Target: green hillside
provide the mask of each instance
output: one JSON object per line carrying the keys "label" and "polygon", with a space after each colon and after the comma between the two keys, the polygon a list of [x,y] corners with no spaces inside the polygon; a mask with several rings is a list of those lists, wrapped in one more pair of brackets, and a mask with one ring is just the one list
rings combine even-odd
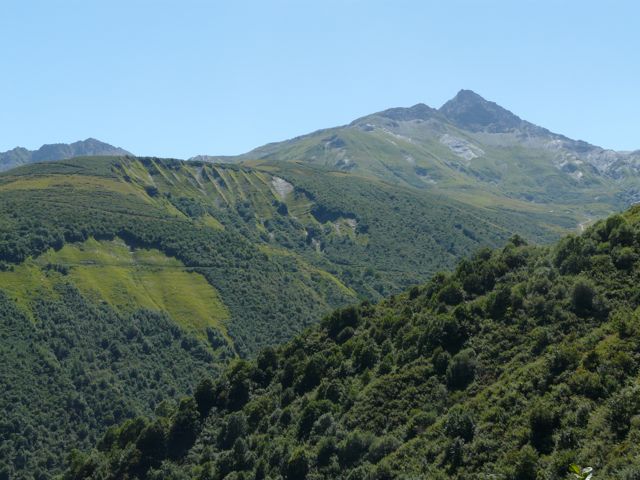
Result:
{"label": "green hillside", "polygon": [[132,420],[109,430],[92,451],[72,453],[65,479],[277,479],[446,479],[487,478],[524,480],[567,478],[570,463],[594,467],[595,478],[636,479],[640,473],[640,410],[638,310],[639,306],[640,209],[636,208],[623,215],[598,222],[581,236],[568,236],[553,247],[530,246],[516,236],[502,249],[486,249],[459,263],[454,273],[434,275],[432,281],[374,305],[368,302],[336,311],[282,347],[263,349],[254,361],[235,360],[218,379],[201,381],[194,394],[155,416]]}
{"label": "green hillside", "polygon": [[234,358],[253,357],[261,348],[285,342],[333,309],[363,299],[374,301],[426,280],[438,270],[452,268],[458,260],[483,246],[501,246],[515,231],[535,241],[548,242],[573,223],[569,217],[550,224],[544,215],[469,205],[437,195],[307,165],[262,162],[254,167],[131,157],[92,157],[25,166],[0,174],[0,234],[1,386],[7,394],[0,399],[0,455],[12,478],[44,477],[58,470],[68,447],[88,448],[109,426],[135,415],[151,415],[161,400],[185,395],[207,373],[212,375]]}

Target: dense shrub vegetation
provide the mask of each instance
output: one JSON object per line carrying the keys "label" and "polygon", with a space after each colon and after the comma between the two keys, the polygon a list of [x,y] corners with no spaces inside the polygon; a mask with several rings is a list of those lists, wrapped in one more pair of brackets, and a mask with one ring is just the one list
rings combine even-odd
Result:
{"label": "dense shrub vegetation", "polygon": [[188,391],[207,371],[209,375],[216,369],[212,350],[206,341],[195,338],[160,313],[142,310],[124,316],[103,303],[99,305],[85,299],[72,284],[61,283],[55,293],[55,297],[39,295],[33,297],[33,318],[28,318],[12,299],[0,292],[0,412],[0,478],[46,478],[62,464],[62,452],[73,446],[89,446],[95,444],[98,434],[109,426],[145,412],[150,412],[164,400],[168,401]]}
{"label": "dense shrub vegetation", "polygon": [[201,382],[195,393],[157,415],[133,420],[111,429],[92,451],[71,453],[66,479],[146,478],[151,479],[293,479],[498,478],[507,479],[566,478],[570,463],[594,466],[599,478],[632,479],[640,475],[640,386],[638,380],[640,341],[638,318],[640,269],[636,259],[640,249],[640,209],[598,223],[581,236],[569,236],[552,248],[531,247],[516,236],[502,250],[484,250],[459,263],[454,273],[437,275],[428,283],[375,305],[366,302],[337,311],[281,347],[263,349],[254,361],[236,360],[217,378]]}
{"label": "dense shrub vegetation", "polygon": [[[0,175],[0,383],[3,393],[0,399],[0,478],[46,478],[58,471],[68,448],[87,449],[110,426],[136,416],[168,415],[172,408],[160,402],[188,394],[202,377],[215,377],[219,368],[233,358],[254,356],[263,347],[285,342],[334,308],[364,298],[374,300],[426,279],[436,270],[453,266],[455,260],[485,244],[501,244],[517,227],[519,216],[462,206],[423,192],[416,193],[356,177],[348,178],[302,166],[265,164],[257,168],[125,157],[74,159],[19,168]],[[174,267],[201,274],[216,291],[229,318],[225,318],[224,332],[211,328],[197,336],[160,308],[132,304],[125,311],[82,283],[82,273],[104,259],[85,259],[82,263],[41,262],[71,246],[79,250],[94,242],[125,242],[130,252],[155,249],[180,263]],[[138,444],[140,451],[178,460],[187,451],[205,409],[200,401],[211,397],[209,390],[197,389],[198,417],[186,409],[180,423],[165,432],[162,421],[149,428]],[[335,332],[336,340],[353,347],[353,369],[365,373],[381,362],[389,374],[394,368],[394,358],[372,340],[356,336],[358,314],[343,319],[349,326]],[[327,373],[324,359],[319,355],[306,365],[301,380],[294,362],[286,369],[287,399],[314,390]],[[441,366],[452,388],[463,389],[475,374],[475,354],[441,351]],[[249,380],[236,384],[228,393],[229,404],[239,408],[254,386]],[[460,285],[441,295],[449,305],[461,299]],[[289,475],[303,469],[307,453],[295,457]],[[128,438],[138,441],[140,420],[128,427]],[[554,234],[532,225],[525,231],[549,238]],[[276,373],[275,355],[258,358]],[[375,455],[379,458],[394,442],[381,442]],[[315,410],[309,410],[309,425],[301,427],[301,435],[313,426]],[[453,345],[463,341],[459,334],[445,330]],[[286,188],[284,194],[275,189],[275,174]],[[316,408],[328,414],[328,398]],[[628,251],[618,262],[634,262]],[[260,380],[266,388],[271,378]]]}

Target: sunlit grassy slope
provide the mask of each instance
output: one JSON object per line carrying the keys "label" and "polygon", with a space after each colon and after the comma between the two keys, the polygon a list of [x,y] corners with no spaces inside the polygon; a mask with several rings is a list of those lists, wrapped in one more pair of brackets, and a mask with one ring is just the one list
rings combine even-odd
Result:
{"label": "sunlit grassy slope", "polygon": [[[11,271],[0,272],[0,287],[12,295],[26,312],[30,312],[29,299],[39,292],[54,295],[54,285],[69,278],[79,290],[97,302],[105,302],[116,309],[129,312],[142,308],[164,312],[180,326],[202,335],[207,327],[218,329],[228,338],[225,323],[229,318],[229,313],[218,293],[201,274],[189,271],[178,259],[168,257],[156,249],[131,249],[121,240],[99,241],[92,238],[84,242],[65,245],[60,251],[49,250],[43,254],[16,267]],[[55,275],[61,270],[65,270],[65,275]]]}

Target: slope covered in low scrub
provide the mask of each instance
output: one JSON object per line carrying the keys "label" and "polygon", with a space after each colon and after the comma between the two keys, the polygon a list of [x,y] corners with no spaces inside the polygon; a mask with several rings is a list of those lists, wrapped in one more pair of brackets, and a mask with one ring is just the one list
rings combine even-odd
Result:
{"label": "slope covered in low scrub", "polygon": [[[159,404],[190,393],[201,377],[214,376],[233,358],[253,358],[264,346],[282,344],[335,308],[353,303],[360,298],[377,299],[427,279],[435,270],[452,267],[457,259],[484,245],[500,245],[520,226],[521,214],[474,208],[373,181],[303,166],[266,164],[257,168],[129,157],[83,158],[25,166],[0,174],[0,386],[5,393],[0,398],[0,472],[13,478],[48,478],[62,467],[63,453],[73,447],[88,449],[109,427],[133,417],[152,414]],[[538,239],[551,239],[556,233],[541,220],[525,224],[524,233]]]}
{"label": "slope covered in low scrub", "polygon": [[91,452],[71,454],[66,479],[107,478],[293,479],[498,478],[510,479],[565,478],[569,464],[576,462],[594,467],[600,478],[634,479],[639,475],[640,389],[638,378],[640,343],[639,304],[640,209],[596,223],[581,236],[569,236],[552,248],[530,246],[516,236],[502,250],[480,250],[473,258],[460,262],[453,274],[438,274],[427,284],[373,305],[367,302],[337,311],[280,348],[263,349],[254,361],[236,360],[218,379],[201,382],[193,395],[152,417],[134,419],[110,430]]}

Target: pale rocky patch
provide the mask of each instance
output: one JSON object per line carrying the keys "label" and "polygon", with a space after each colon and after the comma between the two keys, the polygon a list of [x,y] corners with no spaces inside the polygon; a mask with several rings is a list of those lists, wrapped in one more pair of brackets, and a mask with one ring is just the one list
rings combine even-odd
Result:
{"label": "pale rocky patch", "polygon": [[282,178],[274,176],[271,181],[272,186],[282,200],[285,200],[288,195],[293,192],[294,186]]}
{"label": "pale rocky patch", "polygon": [[485,152],[480,148],[461,138],[453,136],[449,134],[445,134],[440,137],[440,143],[446,146],[456,155],[469,162],[474,159],[484,155]]}

